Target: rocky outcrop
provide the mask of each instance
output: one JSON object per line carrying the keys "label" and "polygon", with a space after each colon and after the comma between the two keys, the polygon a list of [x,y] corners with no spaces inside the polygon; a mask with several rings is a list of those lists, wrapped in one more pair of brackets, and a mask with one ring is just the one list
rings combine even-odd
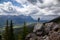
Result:
{"label": "rocky outcrop", "polygon": [[34,28],[33,32],[36,32],[36,30],[40,30],[43,24],[41,23],[37,23]]}
{"label": "rocky outcrop", "polygon": [[[31,33],[26,36],[26,40],[60,40],[60,22],[57,23],[57,21],[56,21],[57,19],[52,20],[51,22],[48,22],[48,23],[38,23],[35,26],[33,31],[33,33]],[[54,21],[55,20],[55,21]],[[56,21],[56,22],[55,21]]]}

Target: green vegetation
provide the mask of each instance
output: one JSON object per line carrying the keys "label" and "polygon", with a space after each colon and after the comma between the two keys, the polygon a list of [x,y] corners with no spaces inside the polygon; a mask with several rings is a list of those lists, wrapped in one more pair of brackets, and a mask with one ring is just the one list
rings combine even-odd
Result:
{"label": "green vegetation", "polygon": [[7,19],[6,26],[4,34],[4,40],[15,40],[14,35],[13,28],[13,24],[11,19],[10,27],[8,24],[8,20]]}
{"label": "green vegetation", "polygon": [[24,22],[23,31],[22,37],[23,35],[22,39],[25,40],[25,38],[28,33],[28,29],[26,25],[26,22]]}
{"label": "green vegetation", "polygon": [[14,35],[13,29],[13,25],[12,20],[11,20],[9,32],[9,39],[11,40],[15,40]]}
{"label": "green vegetation", "polygon": [[10,23],[7,19],[6,21],[6,25],[5,28],[2,28],[3,32],[2,30],[2,34],[3,38],[2,36],[3,40],[25,40],[25,39],[28,33],[29,34],[31,32],[32,32],[34,26],[35,25],[31,23],[31,24],[26,23],[28,22],[24,22],[24,24],[20,26],[19,25],[17,26],[13,26],[13,23],[11,19]]}
{"label": "green vegetation", "polygon": [[[26,35],[28,34],[28,28],[27,29],[26,22],[24,22],[23,30],[22,30],[22,34],[21,34],[18,36],[19,38],[18,40],[25,40]],[[21,38],[21,39],[20,38]]]}
{"label": "green vegetation", "polygon": [[4,34],[4,40],[9,40],[9,30],[8,23],[8,19],[6,22],[6,26]]}

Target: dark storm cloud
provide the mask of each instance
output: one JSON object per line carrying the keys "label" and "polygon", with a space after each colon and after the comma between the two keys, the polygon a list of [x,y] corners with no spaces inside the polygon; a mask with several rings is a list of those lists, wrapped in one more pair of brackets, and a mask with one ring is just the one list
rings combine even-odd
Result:
{"label": "dark storm cloud", "polygon": [[53,13],[58,14],[60,14],[60,9],[57,9],[53,11]]}
{"label": "dark storm cloud", "polygon": [[37,2],[38,1],[41,3],[43,3],[43,0],[29,0],[27,1],[35,5]]}
{"label": "dark storm cloud", "polygon": [[29,0],[27,1],[33,4],[36,4],[37,2],[37,0]]}
{"label": "dark storm cloud", "polygon": [[32,12],[30,12],[30,15],[33,15],[39,12],[39,10],[32,10]]}
{"label": "dark storm cloud", "polygon": [[39,0],[40,3],[43,3],[43,0]]}
{"label": "dark storm cloud", "polygon": [[60,0],[57,0],[59,1],[60,1]]}
{"label": "dark storm cloud", "polygon": [[57,0],[58,4],[60,1],[60,0]]}

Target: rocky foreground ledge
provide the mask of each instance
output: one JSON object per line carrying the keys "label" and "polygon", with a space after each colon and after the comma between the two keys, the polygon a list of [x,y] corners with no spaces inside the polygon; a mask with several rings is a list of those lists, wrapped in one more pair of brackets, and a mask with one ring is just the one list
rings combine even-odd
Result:
{"label": "rocky foreground ledge", "polygon": [[60,40],[60,17],[59,17],[55,19],[54,19],[49,22],[45,23],[40,23],[38,22],[35,26],[33,30],[33,32],[28,34],[25,39],[28,40]]}

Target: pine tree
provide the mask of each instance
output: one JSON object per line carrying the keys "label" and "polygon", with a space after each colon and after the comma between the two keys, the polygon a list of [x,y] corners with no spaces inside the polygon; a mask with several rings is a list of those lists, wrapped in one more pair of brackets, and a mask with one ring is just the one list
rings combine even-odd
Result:
{"label": "pine tree", "polygon": [[2,40],[2,36],[0,34],[0,40]]}
{"label": "pine tree", "polygon": [[13,29],[13,24],[11,19],[11,21],[9,31],[10,32],[9,35],[9,39],[11,40],[15,40]]}
{"label": "pine tree", "polygon": [[28,29],[26,25],[26,22],[24,22],[23,30],[22,39],[23,40],[25,40],[26,36],[28,33]]}
{"label": "pine tree", "polygon": [[6,26],[4,34],[4,40],[9,40],[9,30],[8,23],[8,19],[6,22]]}
{"label": "pine tree", "polygon": [[27,27],[26,22],[24,22],[23,29],[20,33],[19,31],[18,38],[18,40],[25,40],[26,37],[29,32]]}

